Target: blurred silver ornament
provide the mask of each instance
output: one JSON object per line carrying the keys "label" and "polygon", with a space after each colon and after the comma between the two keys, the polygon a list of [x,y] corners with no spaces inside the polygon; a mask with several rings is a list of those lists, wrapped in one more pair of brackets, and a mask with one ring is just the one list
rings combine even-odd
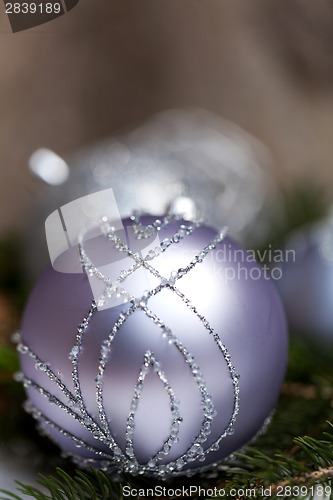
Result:
{"label": "blurred silver ornament", "polygon": [[[43,227],[45,219],[52,211],[73,200],[99,190],[113,188],[121,217],[128,217],[135,208],[147,213],[162,214],[171,208],[189,220],[203,215],[212,227],[219,228],[226,223],[231,234],[243,242],[250,233],[252,241],[265,233],[269,213],[277,197],[277,189],[270,171],[271,158],[267,149],[258,141],[235,125],[203,110],[188,110],[171,110],[158,114],[133,131],[107,139],[77,153],[67,160],[69,167],[68,179],[62,163],[63,184],[54,179],[54,153],[50,152],[48,163],[47,155],[42,155],[42,168],[34,162],[33,171],[48,184],[53,184],[44,190],[33,215],[33,228],[29,227],[30,249],[28,256],[29,267],[41,268],[41,263],[46,264],[48,259],[41,256]],[[51,182],[46,180],[51,176]]]}

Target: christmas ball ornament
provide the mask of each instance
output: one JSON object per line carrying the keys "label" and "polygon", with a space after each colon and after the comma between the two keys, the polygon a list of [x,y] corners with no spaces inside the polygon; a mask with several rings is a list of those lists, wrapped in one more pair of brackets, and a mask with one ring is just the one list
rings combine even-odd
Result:
{"label": "christmas ball ornament", "polygon": [[41,429],[81,466],[93,465],[110,472],[121,471],[163,478],[205,470],[228,456],[253,439],[267,420],[276,402],[285,371],[287,354],[287,337],[285,319],[277,293],[255,262],[246,259],[246,252],[223,232],[218,232],[199,221],[190,222],[169,214],[160,218],[134,215],[123,221],[121,230],[104,218],[99,235],[79,243],[80,260],[85,273],[61,273],[49,266],[41,276],[32,292],[24,314],[18,350],[21,354],[22,373],[18,377],[23,381],[29,398],[26,407],[38,421]]}
{"label": "christmas ball ornament", "polygon": [[277,188],[271,170],[271,156],[263,144],[234,124],[202,109],[186,110],[169,110],[154,116],[137,128],[126,133],[116,135],[85,148],[67,159],[68,171],[64,169],[64,161],[52,152],[41,148],[30,157],[30,169],[47,183],[38,200],[27,233],[27,260],[29,273],[34,267],[36,276],[47,262],[47,255],[42,252],[44,222],[49,213],[72,200],[103,189],[112,188],[122,217],[128,217],[138,207],[144,212],[161,216],[171,208],[174,212],[186,214],[188,218],[205,217],[216,229],[227,223],[231,235],[242,240],[250,235],[252,240],[262,238],[278,198]]}
{"label": "christmas ball ornament", "polygon": [[281,267],[281,280],[277,281],[277,285],[282,298],[291,328],[319,353],[332,358],[333,338],[333,313],[332,304],[333,278],[333,219],[330,215],[328,218],[318,223],[304,227],[290,235],[286,243],[286,258]]}

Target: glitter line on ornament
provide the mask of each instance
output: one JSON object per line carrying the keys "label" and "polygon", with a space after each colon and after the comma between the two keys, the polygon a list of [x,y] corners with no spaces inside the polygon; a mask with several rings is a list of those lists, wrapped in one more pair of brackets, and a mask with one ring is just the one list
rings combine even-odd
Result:
{"label": "glitter line on ornament", "polygon": [[[52,439],[49,432],[45,426],[48,426],[57,431],[62,435],[74,442],[76,448],[84,448],[88,451],[94,454],[98,457],[103,458],[109,461],[110,465],[114,465],[115,463],[112,456],[102,451],[95,448],[82,439],[76,436],[68,431],[64,429],[53,421],[48,418],[45,414],[35,407],[31,401],[27,400],[24,405],[25,411],[30,414],[40,425],[41,423],[44,425],[39,427],[40,434]],[[75,458],[77,456],[70,452],[66,452],[66,456]],[[100,436],[95,435],[95,439],[100,440]]]}
{"label": "glitter line on ornament", "polygon": [[[208,331],[213,337],[223,355],[228,367],[234,388],[234,402],[232,416],[223,434],[202,454],[206,455],[212,451],[217,451],[221,440],[225,437],[233,434],[233,427],[239,412],[239,375],[236,371],[231,361],[231,357],[225,346],[221,341],[219,337],[204,316],[200,315],[197,310],[185,296],[174,286],[167,283],[164,286],[174,291],[184,302],[191,311],[195,313]],[[198,366],[193,363],[194,359],[178,339],[171,333],[170,328],[167,335],[169,342],[175,344],[187,358],[186,360],[190,365],[192,373],[198,384],[203,397],[203,408],[207,409],[205,415],[208,420],[203,422],[202,427],[207,431],[203,436],[201,432],[197,438],[198,442],[197,444],[202,443],[207,440],[207,432],[210,428],[211,423],[210,421],[212,417],[216,416],[216,411],[214,411],[214,406],[211,401],[211,397],[208,393],[207,389],[204,385],[204,379]],[[146,315],[156,323],[161,324],[161,320],[146,308]],[[199,456],[199,461],[202,456],[200,449]]]}
{"label": "glitter line on ornament", "polygon": [[[234,405],[232,417],[225,431],[219,439],[204,454],[201,444],[206,441],[210,432],[211,418],[216,415],[213,404],[204,383],[204,379],[197,365],[192,365],[188,359],[184,359],[190,366],[193,375],[199,386],[202,396],[202,404],[205,409],[208,405],[209,417],[205,415],[201,430],[187,453],[181,456],[176,463],[171,463],[166,466],[167,472],[171,472],[176,466],[179,468],[184,466],[188,461],[192,461],[198,458],[203,460],[206,453],[217,450],[220,442],[224,437],[233,433],[233,425],[239,410],[239,397],[238,376],[233,366],[229,355],[222,342],[219,346],[226,361],[231,375],[234,387]],[[128,310],[126,315],[123,320],[135,311],[135,308],[141,307],[148,317],[152,318],[154,314],[148,314],[149,310],[142,307],[147,301],[150,295],[154,295],[162,290],[163,286],[174,283],[190,271],[193,267],[204,259],[213,248],[225,238],[226,228],[207,245],[204,248],[191,262],[186,268],[181,269],[177,272],[172,272],[169,281],[162,277],[158,271],[148,264],[136,254],[131,253],[127,255],[140,260],[141,264],[155,276],[161,279],[161,286],[156,288],[154,293],[150,292],[144,298],[136,299],[134,303],[135,307]],[[103,378],[106,365],[105,360],[100,359],[100,363],[101,369],[99,375],[99,383],[97,389],[97,400],[100,411],[100,419],[107,427],[107,418],[103,403]],[[104,349],[111,349],[112,342],[119,328],[115,325],[107,343],[105,343]],[[175,343],[183,355],[187,352],[182,350],[183,345],[174,337],[170,343]],[[116,246],[121,245],[121,249],[125,249],[124,243],[119,243],[120,239],[117,237],[112,239]],[[113,235],[114,229],[110,227],[110,233],[105,233],[109,238]],[[156,318],[154,321],[158,326],[162,327],[162,322]],[[138,463],[132,465],[132,473],[134,468],[137,469]],[[195,225],[200,228],[201,222]],[[201,322],[203,317],[198,315]],[[106,352],[106,359],[109,354]],[[165,472],[164,469],[159,472]]]}
{"label": "glitter line on ornament", "polygon": [[[165,238],[155,250],[150,250],[144,259],[134,252],[114,233],[114,229],[104,217],[100,229],[118,251],[124,252],[135,261],[129,269],[121,272],[119,278],[113,282],[107,278],[95,267],[86,254],[81,241],[79,245],[81,262],[87,273],[103,280],[106,288],[100,297],[102,301],[112,296],[110,288],[118,293],[122,291],[117,285],[142,266],[160,280],[160,285],[144,294],[140,299],[132,297],[124,291],[125,301],[131,300],[131,306],[121,312],[108,337],[101,345],[98,372],[96,379],[96,400],[100,421],[99,426],[88,413],[83,401],[78,372],[78,362],[83,346],[83,340],[91,319],[97,309],[95,301],[77,328],[76,341],[69,354],[72,365],[72,376],[75,395],[72,395],[56,375],[26,346],[19,344],[19,351],[23,354],[29,354],[46,374],[68,397],[70,406],[67,406],[36,383],[25,377],[22,381],[36,390],[74,418],[99,441],[107,445],[111,451],[111,456],[96,449],[71,433],[61,428],[36,409],[32,411],[41,424],[52,426],[80,446],[106,459],[103,470],[111,472],[116,468],[135,474],[149,473],[163,479],[169,476],[181,475],[185,472],[189,475],[207,469],[202,467],[189,471],[182,471],[186,464],[197,459],[204,461],[207,454],[218,449],[222,439],[233,432],[233,426],[239,411],[239,376],[236,372],[227,349],[204,316],[199,313],[194,305],[175,286],[177,280],[183,277],[205,258],[225,237],[225,229],[219,234],[195,256],[187,266],[172,272],[169,278],[165,278],[147,261],[151,261],[172,244],[177,243],[186,236],[192,234],[194,228],[201,227],[202,221],[193,222],[190,226],[181,225],[178,231],[170,238]],[[111,350],[113,339],[128,318],[139,309],[158,326],[163,336],[168,338],[168,345],[176,347],[188,365],[201,393],[204,418],[199,433],[185,453],[165,466],[156,464],[170,453],[172,444],[178,441],[181,418],[176,397],[163,371],[151,351],[146,352],[143,365],[139,373],[138,383],[135,387],[130,412],[127,419],[126,448],[125,454],[118,446],[113,438],[104,406],[103,383],[105,370]],[[204,378],[194,358],[182,343],[172,332],[170,328],[147,307],[148,299],[166,288],[172,290],[199,319],[216,343],[226,362],[234,389],[234,404],[231,418],[222,435],[206,450],[201,447],[210,433],[211,423],[216,414],[212,399],[208,392]],[[153,368],[163,383],[170,400],[170,407],[173,417],[170,434],[160,450],[145,464],[139,464],[136,460],[132,441],[135,425],[135,414],[140,398],[145,372],[149,367]],[[169,214],[161,221],[157,219],[152,225],[143,226],[137,214],[131,217],[136,239],[147,239],[164,227],[175,221],[181,220],[181,216]],[[80,466],[90,465],[94,460],[70,454]],[[75,412],[73,408],[80,411],[82,418]]]}
{"label": "glitter line on ornament", "polygon": [[[68,406],[61,401],[59,399],[30,378],[19,372],[14,375],[15,380],[23,383],[24,387],[32,387],[42,395],[47,398],[49,402],[60,408],[72,417],[85,428],[91,432],[95,433],[95,436],[101,441],[106,441],[106,437],[101,431],[99,427],[88,413],[84,407],[83,417],[77,414],[74,409],[78,410],[77,401],[74,396],[60,380],[57,376],[46,364],[42,362],[38,356],[25,345],[21,343],[17,336],[16,342],[19,342],[17,346],[18,352],[25,354],[35,361],[35,368],[45,373],[58,387],[68,399]],[[91,446],[73,434],[63,429],[54,422],[49,419],[38,409],[34,405],[29,399],[24,403],[24,408],[33,418],[46,424],[57,430],[61,433],[75,442],[79,442],[93,453],[112,459],[112,457]],[[43,430],[45,434],[45,428]]]}
{"label": "glitter line on ornament", "polygon": [[[106,286],[96,302],[99,307],[104,305],[107,299],[115,295],[118,298],[122,298],[125,303],[136,298],[128,294],[120,285],[123,282],[140,267],[147,267],[145,261],[154,259],[172,245],[178,243],[187,235],[192,234],[193,230],[202,224],[202,220],[193,221],[192,225],[181,225],[177,233],[170,238],[166,238],[157,246],[149,251],[143,260],[137,253],[131,251],[127,244],[119,237],[114,234],[115,229],[109,223],[106,217],[102,217],[101,230],[106,237],[115,244],[115,248],[122,252],[126,252],[128,256],[134,259],[135,263],[129,268],[120,272],[119,276],[113,281],[105,276],[92,262],[84,250],[83,245],[83,237],[82,235],[78,246],[82,266],[89,276],[94,276],[99,280],[103,281]],[[152,236],[162,229],[167,227],[171,223],[182,218],[179,215],[169,214],[161,220],[157,219],[152,225],[144,226],[139,222],[138,213],[130,217],[133,223],[132,228],[137,239],[146,239]]]}
{"label": "glitter line on ornament", "polygon": [[[187,354],[180,341],[173,336],[170,329],[165,326],[163,322],[156,317],[148,309],[144,307],[150,296],[155,295],[167,286],[174,291],[178,290],[173,286],[175,282],[190,271],[199,263],[224,239],[226,232],[226,227],[200,252],[193,258],[189,265],[171,273],[169,280],[165,278],[154,268],[146,262],[147,256],[151,260],[158,255],[148,255],[143,259],[129,250],[126,244],[118,237],[113,235],[115,229],[109,226],[109,231],[104,234],[122,251],[127,251],[127,255],[135,259],[137,263],[143,266],[155,276],[161,280],[161,285],[139,299],[135,299],[134,304],[127,312],[120,315],[121,323],[115,324],[108,340],[103,343],[104,356],[100,360],[100,368],[97,389],[97,401],[100,412],[100,420],[108,427],[106,414],[103,403],[103,379],[106,366],[106,361],[111,350],[111,345],[115,336],[123,322],[139,307],[161,328],[169,331],[169,343],[175,344],[183,355]],[[176,463],[170,463],[166,466],[167,472],[171,472],[174,467],[181,468],[189,461],[204,459],[204,455],[217,450],[222,439],[228,435],[233,435],[233,427],[239,411],[239,390],[238,375],[231,362],[231,358],[226,348],[204,317],[196,312],[198,317],[205,327],[213,336],[227,364],[234,388],[234,403],[233,412],[229,423],[222,435],[204,453],[201,444],[207,440],[211,423],[206,414],[200,432],[187,453],[181,456]],[[184,359],[190,365],[192,373],[198,384],[203,396],[202,404],[204,408],[208,407],[209,417],[216,416],[215,411],[206,387],[203,389],[204,379],[198,366],[191,364],[191,354],[189,359]],[[149,230],[148,236],[152,235],[160,221],[158,220],[152,225],[147,226]],[[192,311],[197,311],[184,296],[179,292],[181,298]],[[179,239],[174,237],[167,240],[177,242],[186,234],[184,230]],[[202,221],[194,223],[195,227],[201,227]],[[189,226],[187,234],[191,234],[193,228]],[[132,471],[138,467],[137,463],[132,465]],[[177,219],[169,217],[168,223]],[[141,225],[139,230],[143,231]]]}
{"label": "glitter line on ornament", "polygon": [[[199,433],[193,441],[187,452],[179,457],[175,462],[171,462],[168,467],[174,467],[178,469],[182,468],[186,463],[198,459],[202,462],[204,453],[201,445],[206,441],[210,432],[211,424],[213,419],[217,414],[213,404],[211,395],[209,394],[205,380],[199,366],[195,363],[195,359],[183,344],[161,320],[151,311],[146,307],[140,307],[152,321],[162,328],[163,333],[162,335],[167,337],[169,345],[174,345],[182,355],[188,365],[197,384],[201,395],[201,404],[204,417]],[[154,290],[152,295],[155,295]]]}
{"label": "glitter line on ornament", "polygon": [[[69,358],[72,363],[72,378],[77,401],[79,402],[80,411],[90,417],[87,413],[83,400],[80,383],[78,369],[78,359],[81,352],[82,352],[83,346],[84,335],[89,325],[90,321],[97,309],[95,301],[93,301],[87,315],[83,319],[82,323],[78,324],[77,330],[76,341],[69,354]],[[106,443],[114,453],[122,455],[121,450],[116,443],[111,433],[108,425],[102,426],[103,441],[106,435]],[[99,427],[96,433],[100,432]]]}
{"label": "glitter line on ornament", "polygon": [[[162,336],[167,336],[169,345],[174,345],[181,354],[189,367],[198,386],[202,397],[202,405],[205,410],[203,423],[198,435],[193,442],[189,450],[175,461],[165,466],[158,466],[158,473],[162,476],[168,472],[173,472],[174,469],[180,469],[184,467],[188,461],[192,461],[202,456],[202,449],[201,445],[207,438],[210,432],[211,419],[215,416],[214,407],[207,389],[205,381],[198,365],[194,363],[194,358],[183,345],[181,341],[174,336],[169,328],[147,308],[146,303],[149,298],[145,297],[144,301],[140,301],[133,305],[125,312],[121,313],[118,322],[116,322],[107,341],[104,341],[103,352],[100,361],[97,389],[97,403],[99,410],[99,416],[106,432],[108,431],[108,426],[106,413],[103,400],[103,380],[108,358],[111,351],[113,341],[120,328],[127,319],[139,308],[162,330]],[[146,467],[133,462],[129,472],[145,473]],[[152,295],[157,293],[157,289],[153,289]],[[164,458],[169,454],[167,453],[162,456]]]}
{"label": "glitter line on ornament", "polygon": [[132,438],[133,438],[135,423],[135,416],[141,394],[144,387],[144,382],[150,368],[152,368],[159,378],[162,383],[170,401],[170,405],[173,418],[169,436],[162,446],[161,450],[154,455],[148,462],[148,467],[154,469],[157,461],[160,461],[168,455],[171,449],[172,444],[178,441],[178,434],[179,424],[183,421],[179,409],[179,402],[176,398],[174,393],[163,371],[161,370],[160,365],[151,351],[146,351],[144,358],[144,362],[139,374],[138,380],[135,389],[131,404],[131,410],[127,419],[126,438],[126,455],[135,461],[137,467],[139,467],[139,463],[135,460],[135,456]]}

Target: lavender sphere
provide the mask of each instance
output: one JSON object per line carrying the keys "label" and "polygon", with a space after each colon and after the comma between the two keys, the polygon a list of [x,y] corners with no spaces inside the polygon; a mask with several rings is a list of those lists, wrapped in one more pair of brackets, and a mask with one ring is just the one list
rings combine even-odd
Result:
{"label": "lavender sphere", "polygon": [[333,359],[333,316],[332,301],[333,279],[333,224],[332,215],[316,224],[303,227],[290,235],[286,243],[285,251],[289,253],[290,258],[286,259],[282,267],[282,279],[276,282],[282,299],[291,329],[320,356],[329,360]]}
{"label": "lavender sphere", "polygon": [[[246,252],[237,243],[206,226],[173,219],[161,225],[152,218],[145,218],[144,222],[151,225],[136,227],[137,245],[133,272],[122,271],[122,277],[116,281],[116,296],[120,302],[128,281],[125,303],[107,304],[108,296],[102,293],[106,303],[100,301],[95,305],[89,277],[95,273],[91,263],[85,262],[86,274],[72,274],[57,272],[50,265],[42,274],[32,292],[24,314],[20,345],[23,379],[28,394],[30,411],[53,440],[82,466],[91,464],[109,471],[120,470],[163,478],[198,470],[222,460],[251,440],[262,427],[276,403],[286,367],[287,353],[287,337],[285,317],[276,291],[263,274],[259,265],[246,259]],[[120,255],[117,234],[113,233],[108,240],[111,255]],[[159,244],[144,257],[145,248],[158,234]],[[132,230],[133,221],[125,220],[123,224]],[[106,279],[108,290],[115,284]]]}

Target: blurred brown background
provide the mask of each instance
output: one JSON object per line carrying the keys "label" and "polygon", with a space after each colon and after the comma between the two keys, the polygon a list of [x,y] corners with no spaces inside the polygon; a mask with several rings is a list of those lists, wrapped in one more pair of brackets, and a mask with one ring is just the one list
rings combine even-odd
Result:
{"label": "blurred brown background", "polygon": [[153,113],[164,109],[191,106],[203,107],[233,121],[264,142],[273,152],[277,180],[283,184],[297,183],[302,178],[312,178],[324,185],[333,198],[333,94],[333,2],[326,0],[252,0],[248,2],[237,0],[80,0],[79,4],[67,14],[49,23],[28,31],[12,34],[3,7],[0,16],[0,170],[0,232],[22,227],[27,212],[36,199],[40,185],[27,171],[27,159],[36,148],[44,146],[66,155],[121,128],[137,124]]}

